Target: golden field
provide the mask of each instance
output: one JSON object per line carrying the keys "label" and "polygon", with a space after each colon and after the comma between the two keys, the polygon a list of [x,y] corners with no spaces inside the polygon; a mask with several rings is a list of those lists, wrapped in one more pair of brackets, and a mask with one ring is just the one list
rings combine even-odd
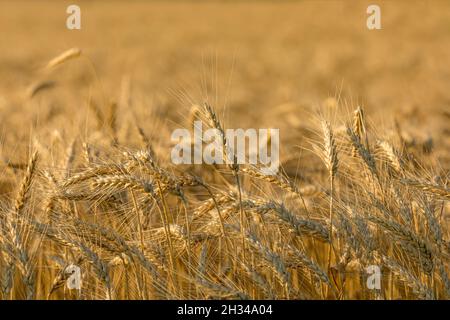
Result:
{"label": "golden field", "polygon": [[[81,9],[81,30],[66,29],[68,1],[38,1],[0,1],[0,299],[450,299],[450,233],[449,229],[450,109],[450,3],[443,1],[380,1],[382,30],[367,30],[367,1],[77,1]],[[179,127],[192,130],[195,119],[219,130],[230,128],[279,128],[281,165],[277,176],[265,176],[256,165],[174,165],[171,160],[171,132]],[[370,265],[381,270],[381,286],[377,289],[367,287]],[[81,269],[81,289],[67,288],[74,265]]]}

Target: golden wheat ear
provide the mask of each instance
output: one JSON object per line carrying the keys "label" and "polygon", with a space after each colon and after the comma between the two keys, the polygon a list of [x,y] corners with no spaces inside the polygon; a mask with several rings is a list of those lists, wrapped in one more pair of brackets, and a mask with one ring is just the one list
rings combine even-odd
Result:
{"label": "golden wheat ear", "polygon": [[65,51],[48,62],[46,66],[45,67],[46,70],[49,70],[55,67],[64,63],[65,62],[78,57],[81,56],[82,52],[81,49],[77,48],[72,48]]}
{"label": "golden wheat ear", "polygon": [[[366,132],[365,122],[364,117],[364,112],[363,110],[359,105],[355,111],[354,110],[353,123],[353,128],[352,126],[353,131],[358,139],[361,141],[363,136]],[[352,156],[357,158],[358,152],[355,146],[353,146],[352,149]]]}

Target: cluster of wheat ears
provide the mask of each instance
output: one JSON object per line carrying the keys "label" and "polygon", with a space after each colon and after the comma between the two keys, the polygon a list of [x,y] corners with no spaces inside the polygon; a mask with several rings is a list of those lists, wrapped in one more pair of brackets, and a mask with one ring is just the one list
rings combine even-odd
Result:
{"label": "cluster of wheat ears", "polygon": [[[50,156],[36,145],[31,148],[28,164],[7,162],[5,167],[19,177],[15,195],[1,200],[0,213],[0,298],[6,299],[369,299],[450,299],[449,259],[450,253],[449,231],[444,219],[450,194],[446,179],[430,169],[408,146],[399,128],[397,140],[393,141],[380,140],[367,128],[363,108],[356,108],[352,119],[338,129],[324,118],[317,127],[318,138],[311,141],[311,151],[318,156],[316,178],[306,182],[291,177],[282,171],[276,176],[263,175],[257,166],[232,164],[220,166],[175,166],[155,151],[154,141],[138,126],[135,131],[142,141],[140,149],[130,147],[111,136],[108,149],[76,138],[69,146],[64,170],[50,166]],[[223,135],[225,127],[213,107],[206,103],[192,108],[192,118],[199,118]],[[74,265],[80,267],[82,280],[80,289],[69,290],[66,285]],[[368,266],[378,266],[381,273],[381,286],[367,287]],[[51,61],[48,67],[53,67],[81,54],[78,50],[72,50]],[[107,129],[113,133],[120,118],[112,109]]]}

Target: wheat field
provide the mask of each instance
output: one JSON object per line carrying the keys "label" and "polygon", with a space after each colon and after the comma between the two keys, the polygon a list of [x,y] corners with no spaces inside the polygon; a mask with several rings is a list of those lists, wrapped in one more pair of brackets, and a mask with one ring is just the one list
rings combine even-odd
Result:
{"label": "wheat field", "polygon": [[[450,136],[450,95],[448,91],[450,71],[450,3],[443,1],[379,1],[382,11],[382,31],[366,29],[366,1],[172,1],[78,1],[82,14],[82,30],[68,30],[65,26],[67,1],[1,1],[0,8],[0,300],[33,299],[371,299],[450,299]],[[228,128],[280,128],[280,167],[277,175],[264,175],[259,166],[247,164],[177,165],[171,161],[171,132],[179,127],[192,130],[195,120],[221,132]],[[68,285],[76,267],[80,270],[81,286],[71,289]],[[374,270],[381,273],[378,287],[369,286]]]}

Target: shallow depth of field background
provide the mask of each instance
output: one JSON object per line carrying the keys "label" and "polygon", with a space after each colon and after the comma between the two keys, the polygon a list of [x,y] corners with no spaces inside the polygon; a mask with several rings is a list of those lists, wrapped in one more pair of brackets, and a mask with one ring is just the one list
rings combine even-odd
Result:
{"label": "shallow depth of field background", "polygon": [[[433,143],[448,150],[448,113],[450,101],[448,86],[450,75],[450,4],[445,1],[379,1],[382,12],[382,30],[369,31],[366,27],[367,5],[364,1],[300,1],[296,2],[246,1],[165,1],[77,1],[82,10],[82,31],[68,31],[65,26],[67,1],[0,1],[0,116],[3,144],[28,149],[31,121],[35,120],[38,128],[49,125],[45,118],[50,105],[59,112],[51,119],[52,125],[67,130],[86,121],[87,104],[90,94],[105,100],[118,100],[124,80],[130,87],[134,110],[139,116],[140,126],[151,126],[155,119],[146,118],[149,108],[157,108],[164,113],[162,121],[176,127],[190,106],[186,99],[180,99],[180,92],[185,92],[195,101],[203,101],[206,95],[218,109],[226,103],[226,119],[232,118],[237,126],[259,125],[281,128],[282,139],[301,128],[306,117],[329,97],[341,97],[342,111],[346,112],[362,104],[377,129],[391,128],[394,116],[404,123],[404,129],[424,140],[432,137]],[[95,73],[87,60],[73,61],[49,75],[39,71],[50,58],[71,47],[79,47],[92,62]],[[28,86],[44,79],[56,81],[57,87],[25,102],[23,96]],[[295,104],[295,112],[286,113],[282,106],[287,104]],[[447,164],[448,155],[438,154]],[[18,116],[22,120],[19,127],[16,121]],[[124,116],[131,110],[120,110]]]}

